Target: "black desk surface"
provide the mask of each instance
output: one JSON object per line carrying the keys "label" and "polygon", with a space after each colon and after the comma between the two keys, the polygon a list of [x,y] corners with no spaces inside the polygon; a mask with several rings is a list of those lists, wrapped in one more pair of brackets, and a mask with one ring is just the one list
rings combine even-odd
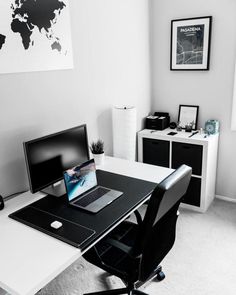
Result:
{"label": "black desk surface", "polygon": [[[99,170],[97,170],[97,174],[98,184],[109,188],[118,190],[123,192],[123,195],[97,213],[93,214],[80,209],[68,206],[67,200],[66,196],[58,198],[49,195],[11,214],[10,217],[50,235],[79,248],[83,251],[113,226],[133,210],[148,197],[157,184],[147,181]],[[50,223],[55,220],[61,221],[63,223],[63,227],[59,230],[55,230],[50,227]]]}

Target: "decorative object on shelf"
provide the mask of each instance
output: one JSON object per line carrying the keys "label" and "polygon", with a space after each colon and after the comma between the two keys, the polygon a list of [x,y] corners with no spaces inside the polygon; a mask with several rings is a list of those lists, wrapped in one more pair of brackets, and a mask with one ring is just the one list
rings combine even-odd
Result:
{"label": "decorative object on shelf", "polygon": [[104,160],[104,142],[100,139],[99,138],[96,142],[92,142],[90,146],[90,149],[93,155],[94,160],[96,165],[100,165],[103,164]]}
{"label": "decorative object on shelf", "polygon": [[199,17],[183,19],[177,19],[171,21],[171,51],[170,70],[209,70],[210,52],[211,31],[212,23],[212,16],[208,16],[204,17]]}
{"label": "decorative object on shelf", "polygon": [[157,124],[157,122],[158,116],[150,115],[146,117],[145,124],[145,128],[148,129],[156,130]]}
{"label": "decorative object on shelf", "polygon": [[2,196],[0,194],[0,209],[1,211],[4,207],[4,201]]}
{"label": "decorative object on shelf", "polygon": [[120,107],[114,107],[112,111],[113,135],[113,156],[116,157],[135,161],[136,155],[136,135],[137,129],[136,125],[137,123],[136,112],[136,108],[133,106],[122,106]]}
{"label": "decorative object on shelf", "polygon": [[179,120],[177,123],[176,130],[178,131],[182,131],[181,122]]}
{"label": "decorative object on shelf", "polygon": [[205,131],[208,135],[213,134],[215,134],[219,132],[219,122],[218,120],[210,119],[212,120],[207,120],[205,123]]}
{"label": "decorative object on shelf", "polygon": [[193,121],[188,123],[185,125],[185,131],[188,132],[192,132],[193,127],[194,123]]}
{"label": "decorative object on shelf", "polygon": [[192,129],[189,131],[196,130],[197,128],[198,114],[199,106],[191,105],[179,105],[179,109],[178,118],[179,126],[185,129],[187,125],[188,127],[190,123],[192,125]]}
{"label": "decorative object on shelf", "polygon": [[199,131],[194,131],[196,132],[192,132],[189,136],[189,138],[190,138],[199,133]]}
{"label": "decorative object on shelf", "polygon": [[174,129],[178,126],[177,125],[175,122],[171,122],[169,126],[171,130],[172,129]]}
{"label": "decorative object on shelf", "polygon": [[169,127],[170,119],[169,113],[165,112],[155,112],[154,115],[149,115],[151,116],[146,117],[146,129],[161,130],[163,130]]}
{"label": "decorative object on shelf", "polygon": [[169,127],[170,121],[170,117],[168,112],[156,112],[155,111],[154,116],[158,116],[158,127],[157,125],[158,129],[156,130],[163,130]]}

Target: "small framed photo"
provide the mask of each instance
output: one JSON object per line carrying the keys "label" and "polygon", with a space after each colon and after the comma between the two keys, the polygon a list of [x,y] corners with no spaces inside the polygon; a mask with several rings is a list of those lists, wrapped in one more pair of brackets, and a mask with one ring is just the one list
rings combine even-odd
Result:
{"label": "small framed photo", "polygon": [[210,54],[211,33],[212,21],[212,16],[208,16],[204,17],[200,17],[184,19],[177,19],[171,21],[171,43],[170,70],[209,70]]}
{"label": "small framed photo", "polygon": [[178,122],[179,122],[178,125],[184,129],[188,126],[191,125],[191,130],[196,130],[197,128],[198,114],[199,106],[191,105],[179,105]]}

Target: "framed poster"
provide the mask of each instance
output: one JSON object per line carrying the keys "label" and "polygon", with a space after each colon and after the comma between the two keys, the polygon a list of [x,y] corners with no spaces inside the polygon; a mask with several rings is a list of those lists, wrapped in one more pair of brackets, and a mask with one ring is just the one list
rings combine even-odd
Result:
{"label": "framed poster", "polygon": [[171,21],[171,37],[170,70],[209,70],[210,54],[211,31],[212,23],[212,16],[208,16],[204,17],[200,17],[184,19],[177,19]]}
{"label": "framed poster", "polygon": [[197,129],[197,125],[198,115],[199,106],[191,105],[179,105],[179,111],[178,118],[179,126],[185,129],[187,125],[191,124],[191,128],[192,130],[196,130]]}

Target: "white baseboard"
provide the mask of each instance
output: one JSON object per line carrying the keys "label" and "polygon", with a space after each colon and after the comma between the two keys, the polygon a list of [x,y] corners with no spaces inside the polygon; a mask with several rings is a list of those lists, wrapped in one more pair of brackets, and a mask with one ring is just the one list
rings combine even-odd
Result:
{"label": "white baseboard", "polygon": [[218,199],[219,199],[230,202],[236,203],[236,199],[224,196],[218,195],[214,196]]}

